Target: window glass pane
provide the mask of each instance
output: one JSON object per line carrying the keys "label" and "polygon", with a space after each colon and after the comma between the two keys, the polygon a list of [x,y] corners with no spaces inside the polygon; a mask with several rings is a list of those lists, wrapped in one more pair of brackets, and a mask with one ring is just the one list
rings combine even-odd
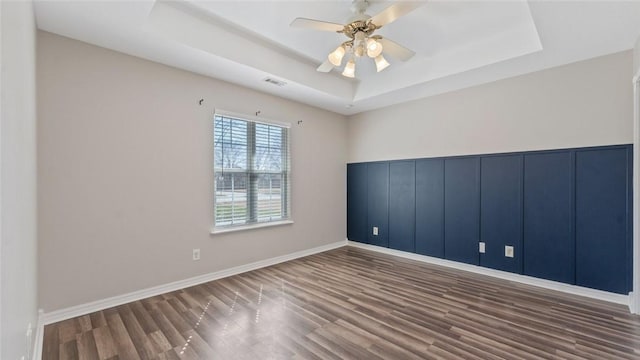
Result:
{"label": "window glass pane", "polygon": [[223,226],[237,224],[243,224],[247,222],[247,191],[248,181],[246,173],[222,173],[216,175],[215,184],[215,222],[217,226]]}
{"label": "window glass pane", "polygon": [[258,174],[258,197],[256,205],[258,221],[268,221],[279,220],[283,218],[282,205],[282,187],[283,183],[281,174]]}
{"label": "window glass pane", "polygon": [[227,118],[225,117],[215,116],[214,133],[214,167],[217,169],[248,169],[247,164],[247,154],[248,150],[247,137],[247,122],[242,120]]}
{"label": "window glass pane", "polygon": [[290,218],[289,203],[289,158],[288,129],[280,126],[255,122],[218,115],[214,116],[214,177],[215,181],[214,202],[215,213],[214,226],[219,227],[283,220]]}
{"label": "window glass pane", "polygon": [[282,139],[282,127],[263,124],[256,124],[256,151],[254,159],[254,166],[256,171],[264,171],[277,172],[283,170],[282,161],[282,152],[283,148]]}

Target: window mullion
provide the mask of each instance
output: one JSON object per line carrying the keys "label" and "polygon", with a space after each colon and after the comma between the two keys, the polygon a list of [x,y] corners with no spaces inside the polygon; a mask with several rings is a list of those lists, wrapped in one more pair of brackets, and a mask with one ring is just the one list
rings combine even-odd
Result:
{"label": "window mullion", "polygon": [[258,176],[255,170],[254,160],[256,155],[256,124],[253,122],[248,122],[247,131],[247,156],[248,178],[249,183],[247,197],[247,202],[248,214],[247,222],[254,223],[252,222],[257,222],[258,213],[257,209],[258,199]]}
{"label": "window mullion", "polygon": [[286,128],[281,128],[281,175],[281,181],[283,185],[281,188],[281,213],[283,218],[289,218],[289,198],[289,167],[289,143],[288,134],[289,130]]}

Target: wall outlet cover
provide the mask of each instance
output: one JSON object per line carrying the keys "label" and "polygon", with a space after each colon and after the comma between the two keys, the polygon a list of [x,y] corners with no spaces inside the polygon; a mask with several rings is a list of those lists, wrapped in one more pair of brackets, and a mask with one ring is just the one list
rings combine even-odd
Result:
{"label": "wall outlet cover", "polygon": [[373,235],[376,236],[378,235],[378,227],[373,227]]}
{"label": "wall outlet cover", "polygon": [[512,246],[505,246],[505,257],[513,258],[514,256],[514,247]]}
{"label": "wall outlet cover", "polygon": [[486,249],[485,243],[483,242],[479,242],[479,253],[485,253]]}
{"label": "wall outlet cover", "polygon": [[196,261],[200,260],[200,249],[193,249],[193,260]]}

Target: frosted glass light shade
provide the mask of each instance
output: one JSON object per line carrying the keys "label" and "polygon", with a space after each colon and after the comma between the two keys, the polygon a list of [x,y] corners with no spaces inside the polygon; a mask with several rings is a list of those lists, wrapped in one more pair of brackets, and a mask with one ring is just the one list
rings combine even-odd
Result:
{"label": "frosted glass light shade", "polygon": [[371,58],[375,58],[381,54],[383,50],[382,44],[372,38],[368,38],[366,41],[367,55]]}
{"label": "frosted glass light shade", "polygon": [[328,60],[335,66],[340,66],[343,58],[345,54],[345,48],[341,45],[328,55]]}
{"label": "frosted glass light shade", "polygon": [[342,75],[346,77],[353,78],[355,77],[355,63],[353,59],[350,59],[345,66],[344,70],[342,73]]}
{"label": "frosted glass light shade", "polygon": [[380,53],[375,59],[376,68],[377,72],[379,72],[383,70],[389,66],[390,65],[382,55]]}

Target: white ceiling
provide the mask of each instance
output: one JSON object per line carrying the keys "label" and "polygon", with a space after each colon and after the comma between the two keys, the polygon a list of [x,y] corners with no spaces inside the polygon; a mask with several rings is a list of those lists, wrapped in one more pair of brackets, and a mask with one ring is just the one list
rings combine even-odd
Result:
{"label": "white ceiling", "polygon": [[[37,25],[40,29],[136,56],[238,84],[347,115],[544,69],[632,48],[640,33],[640,1],[457,1],[429,1],[416,10],[376,32],[416,51],[416,56],[404,63],[387,57],[392,66],[377,74],[372,63],[363,58],[357,63],[357,80],[342,77],[339,72],[319,73],[314,70],[338,44],[345,40],[345,35],[288,27],[294,18],[303,17],[345,24],[350,15],[350,0],[325,1],[176,1],[170,2],[147,0],[125,1],[44,1],[35,3]],[[367,14],[374,15],[394,2],[371,0]],[[267,76],[286,82],[285,86],[276,86],[263,81]]]}

